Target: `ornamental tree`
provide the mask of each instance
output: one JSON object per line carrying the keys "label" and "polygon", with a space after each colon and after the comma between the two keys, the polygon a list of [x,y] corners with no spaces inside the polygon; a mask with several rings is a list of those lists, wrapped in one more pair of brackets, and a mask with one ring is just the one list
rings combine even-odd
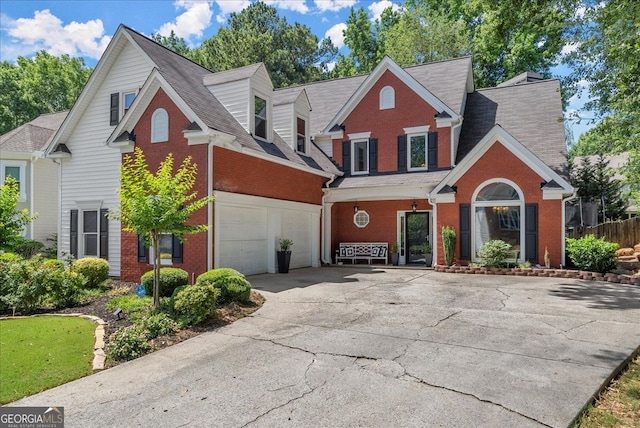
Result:
{"label": "ornamental tree", "polygon": [[159,307],[160,241],[162,234],[173,234],[182,242],[185,234],[197,233],[208,230],[208,225],[186,224],[193,213],[213,202],[214,198],[209,196],[197,199],[197,192],[192,191],[197,175],[197,165],[191,162],[191,158],[187,156],[174,174],[174,160],[171,152],[160,164],[155,174],[150,172],[142,149],[136,148],[134,154],[125,156],[121,167],[120,180],[120,211],[110,211],[109,217],[122,223],[124,231],[136,233],[144,237],[145,244],[154,248],[154,307]]}
{"label": "ornamental tree", "polygon": [[34,220],[36,216],[29,213],[27,209],[18,210],[17,205],[20,192],[18,183],[13,176],[7,176],[4,183],[0,188],[0,249],[4,250],[8,250],[12,249],[15,243],[20,240],[22,232],[26,226]]}

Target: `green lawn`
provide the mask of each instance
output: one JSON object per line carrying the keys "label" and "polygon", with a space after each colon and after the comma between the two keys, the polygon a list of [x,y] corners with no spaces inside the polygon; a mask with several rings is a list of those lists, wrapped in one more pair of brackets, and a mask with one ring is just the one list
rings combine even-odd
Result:
{"label": "green lawn", "polygon": [[8,319],[0,320],[0,404],[4,404],[90,374],[92,370],[95,324],[88,320],[77,317],[51,316],[39,316],[28,318]]}

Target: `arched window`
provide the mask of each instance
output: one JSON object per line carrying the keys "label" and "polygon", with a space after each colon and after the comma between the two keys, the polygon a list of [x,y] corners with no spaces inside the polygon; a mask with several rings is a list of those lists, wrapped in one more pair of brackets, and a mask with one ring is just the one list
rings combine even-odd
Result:
{"label": "arched window", "polygon": [[474,224],[473,222],[474,259],[477,258],[477,253],[484,243],[498,239],[511,244],[514,258],[522,260],[524,255],[524,232],[523,228],[524,200],[522,193],[515,183],[502,179],[483,183],[474,194],[473,202]]}
{"label": "arched window", "polygon": [[155,110],[152,116],[151,121],[151,142],[161,142],[168,141],[168,129],[169,125],[168,120],[168,114],[165,109],[160,108]]}
{"label": "arched window", "polygon": [[379,104],[380,110],[387,109],[391,109],[395,107],[395,92],[392,86],[386,86],[381,89],[379,96]]}

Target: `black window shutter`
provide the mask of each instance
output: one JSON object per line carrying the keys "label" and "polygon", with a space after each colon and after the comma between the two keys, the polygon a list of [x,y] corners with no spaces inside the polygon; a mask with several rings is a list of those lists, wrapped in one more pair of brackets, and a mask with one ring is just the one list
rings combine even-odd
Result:
{"label": "black window shutter", "polygon": [[407,172],[407,135],[400,135],[397,137],[398,147],[398,172]]}
{"label": "black window shutter", "polygon": [[460,241],[460,260],[471,260],[471,213],[471,204],[460,204],[459,211],[459,219],[460,225],[459,229]]}
{"label": "black window shutter", "polygon": [[71,210],[70,213],[70,252],[73,257],[78,258],[78,210]]}
{"label": "black window shutter", "polygon": [[438,138],[437,132],[429,132],[428,137],[427,154],[428,164],[427,166],[429,170],[433,170],[437,169],[438,165],[437,160],[438,154],[437,150],[438,146]]}
{"label": "black window shutter", "polygon": [[112,93],[110,96],[110,125],[113,126],[118,124],[119,120],[119,102],[120,94],[118,93]]}
{"label": "black window shutter", "polygon": [[[538,263],[538,205],[534,203],[525,205],[525,249],[524,256],[526,260],[532,263]],[[520,257],[522,257],[521,253]]]}
{"label": "black window shutter", "polygon": [[108,212],[108,209],[101,209],[100,212],[100,252],[99,256],[104,259],[108,259],[108,220],[107,216]]}
{"label": "black window shutter", "polygon": [[144,237],[143,235],[138,235],[138,239],[137,252],[138,262],[146,262],[148,261],[147,254],[147,250],[145,246]]}
{"label": "black window shutter", "polygon": [[369,173],[377,173],[378,169],[377,166],[377,157],[378,157],[377,153],[378,139],[371,138],[369,141]]}
{"label": "black window shutter", "polygon": [[174,235],[172,235],[172,262],[175,263],[182,263],[183,261],[183,243]]}
{"label": "black window shutter", "polygon": [[351,141],[342,141],[342,166],[345,177],[350,175],[351,159]]}

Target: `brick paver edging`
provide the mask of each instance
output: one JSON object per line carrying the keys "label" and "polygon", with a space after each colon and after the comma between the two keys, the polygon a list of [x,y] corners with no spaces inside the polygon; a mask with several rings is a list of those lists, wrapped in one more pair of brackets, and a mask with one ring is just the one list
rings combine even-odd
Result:
{"label": "brick paver edging", "polygon": [[611,273],[604,274],[595,272],[561,269],[529,268],[494,268],[480,267],[458,266],[449,266],[437,265],[433,268],[436,272],[466,274],[478,274],[501,275],[566,278],[601,281],[606,282],[635,285],[640,286],[640,277],[636,276],[622,275]]}

